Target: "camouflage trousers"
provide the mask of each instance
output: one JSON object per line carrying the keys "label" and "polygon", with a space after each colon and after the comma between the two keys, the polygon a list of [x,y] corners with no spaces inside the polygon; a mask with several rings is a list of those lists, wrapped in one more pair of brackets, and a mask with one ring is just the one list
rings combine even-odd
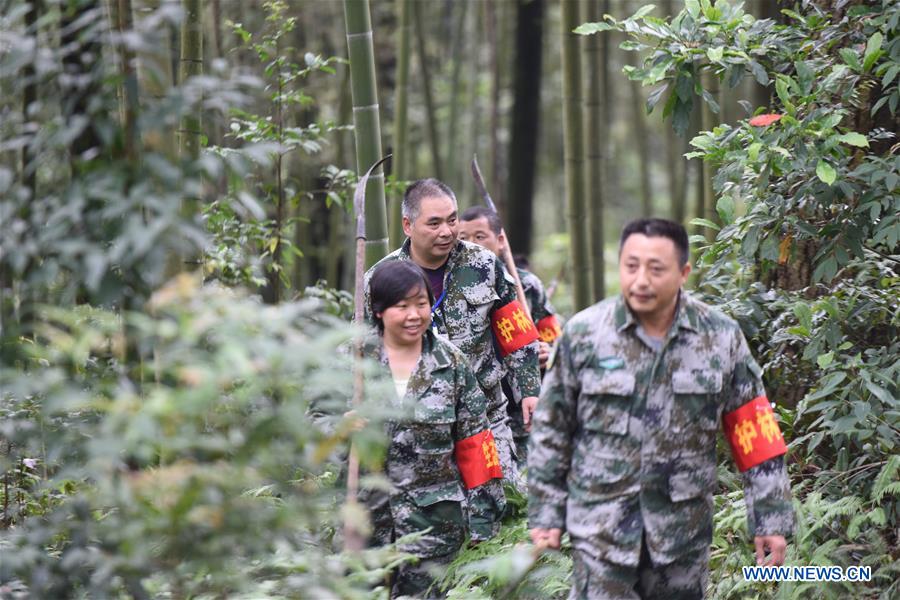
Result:
{"label": "camouflage trousers", "polygon": [[647,600],[654,599],[677,600],[702,600],[708,579],[709,559],[708,549],[696,555],[686,556],[668,565],[653,565],[645,542],[642,543],[640,560],[637,566],[615,564],[598,557],[585,549],[584,540],[579,540],[573,555],[572,587],[569,596],[569,600]]}
{"label": "camouflage trousers", "polygon": [[488,411],[488,415],[503,474],[504,482],[508,482],[523,494],[527,494],[527,487],[521,472],[521,468],[525,463],[520,464],[512,431],[509,424],[509,418],[507,411],[506,400],[500,385],[498,385],[487,394],[490,406],[499,407]]}
{"label": "camouflage trousers", "polygon": [[509,424],[513,437],[520,473],[527,466],[527,449],[529,434],[525,429],[521,404],[509,399],[507,406],[507,411],[509,418]]}
{"label": "camouflage trousers", "polygon": [[399,543],[397,549],[417,557],[417,562],[404,564],[394,573],[391,597],[410,596],[417,598],[444,598],[443,594],[434,587],[435,577],[446,570],[446,566],[453,560],[465,541],[467,530],[467,514],[463,503],[456,501],[441,501],[421,507],[401,493],[391,497],[384,491],[373,491],[364,495],[365,504],[370,511],[373,528],[370,544],[374,546],[388,544],[405,536],[432,528],[429,532],[412,541]]}

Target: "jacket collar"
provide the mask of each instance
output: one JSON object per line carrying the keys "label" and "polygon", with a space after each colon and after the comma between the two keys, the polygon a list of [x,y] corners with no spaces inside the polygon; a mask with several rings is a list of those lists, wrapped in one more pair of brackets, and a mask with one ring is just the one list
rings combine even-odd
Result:
{"label": "jacket collar", "polygon": [[[463,243],[461,240],[457,239],[449,254],[448,259],[445,263],[446,271],[451,271],[455,267],[463,248]],[[399,256],[406,260],[412,260],[411,253],[411,242],[410,238],[406,238],[406,239],[399,249]]]}
{"label": "jacket collar", "polygon": [[[423,377],[428,378],[431,373],[452,366],[452,358],[445,347],[437,341],[430,327],[425,333],[423,337],[422,352],[419,360],[413,372],[415,374],[421,372]],[[366,347],[377,346],[373,349],[373,354],[384,365],[388,364],[387,356],[382,337],[373,331],[365,342]]]}
{"label": "jacket collar", "polygon": [[[689,294],[682,289],[679,294],[673,326],[670,330],[673,334],[682,329],[695,332],[698,330],[698,316],[697,311]],[[626,303],[624,295],[620,294],[617,299],[614,314],[614,319],[617,332],[621,333],[630,328],[637,326],[639,322]]]}

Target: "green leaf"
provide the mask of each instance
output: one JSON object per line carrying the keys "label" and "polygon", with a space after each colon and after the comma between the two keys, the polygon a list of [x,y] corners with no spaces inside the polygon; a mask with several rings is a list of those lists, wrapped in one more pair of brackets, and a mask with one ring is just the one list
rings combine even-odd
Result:
{"label": "green leaf", "polygon": [[761,64],[754,60],[750,60],[748,64],[752,74],[760,85],[766,86],[770,83],[770,79],[765,69]]}
{"label": "green leaf", "polygon": [[700,13],[700,7],[699,0],[685,0],[685,8],[690,16],[695,20],[699,17]]}
{"label": "green leaf", "polygon": [[722,228],[712,221],[702,218],[693,218],[689,224],[693,225],[697,225],[713,229],[713,230],[718,231]]}
{"label": "green leaf", "polygon": [[838,51],[843,61],[855,71],[860,72],[861,70],[861,66],[857,52],[850,48],[843,48]]}
{"label": "green leaf", "polygon": [[881,33],[876,31],[868,40],[867,43],[863,61],[863,71],[868,72],[877,60],[883,53],[881,46],[883,41],[883,37]]}
{"label": "green leaf", "polygon": [[882,80],[882,87],[885,88],[891,83],[900,71],[900,64],[894,64],[887,70]]}
{"label": "green leaf", "polygon": [[733,199],[730,194],[725,194],[718,199],[716,208],[722,222],[727,225],[733,222],[735,204]]}
{"label": "green leaf", "polygon": [[754,162],[758,160],[759,153],[762,148],[762,144],[758,142],[754,142],[749,146],[747,151],[749,159]]}
{"label": "green leaf", "polygon": [[828,162],[821,158],[818,162],[816,169],[816,173],[819,179],[827,185],[831,185],[835,182],[837,174],[835,170]]}
{"label": "green leaf", "polygon": [[867,138],[863,135],[857,132],[849,132],[839,135],[836,139],[841,142],[857,147],[867,147],[869,146]]}
{"label": "green leaf", "polygon": [[871,497],[874,502],[880,502],[885,494],[888,486],[893,482],[897,481],[898,470],[900,472],[900,455],[895,455],[890,456],[887,462],[881,470],[875,480],[872,491]]}
{"label": "green leaf", "polygon": [[632,15],[631,19],[636,20],[641,18],[653,11],[655,9],[655,5],[649,4],[640,8],[637,12]]}
{"label": "green leaf", "polygon": [[812,276],[813,282],[823,282],[827,283],[831,281],[837,272],[837,262],[833,254],[829,256],[829,257],[819,263],[815,269]]}
{"label": "green leaf", "polygon": [[585,23],[575,28],[573,32],[580,35],[590,35],[596,33],[615,29],[614,25],[604,22],[594,22],[590,23]]}
{"label": "green leaf", "polygon": [[804,302],[797,302],[794,306],[794,316],[796,316],[799,323],[807,329],[812,329],[812,309]]}
{"label": "green leaf", "polygon": [[777,95],[785,107],[793,106],[790,101],[789,82],[784,76],[780,76],[776,79],[775,86]]}
{"label": "green leaf", "polygon": [[711,48],[707,50],[707,56],[711,62],[720,62],[724,55],[724,47],[718,47]]}
{"label": "green leaf", "polygon": [[828,352],[817,357],[816,361],[819,367],[823,369],[827,368],[833,362],[834,356],[834,352]]}

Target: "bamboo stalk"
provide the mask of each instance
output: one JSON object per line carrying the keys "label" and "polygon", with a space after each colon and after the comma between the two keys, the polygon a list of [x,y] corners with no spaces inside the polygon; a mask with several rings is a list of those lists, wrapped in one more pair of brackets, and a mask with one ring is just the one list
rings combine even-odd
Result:
{"label": "bamboo stalk", "polygon": [[579,36],[571,32],[579,25],[578,2],[571,0],[562,0],[561,36],[564,96],[563,105],[563,122],[566,192],[574,302],[575,310],[581,310],[590,306],[591,288],[591,267],[586,228],[583,125],[581,107],[581,64],[579,50]]}
{"label": "bamboo stalk", "polygon": [[416,35],[418,54],[421,71],[422,82],[421,86],[424,92],[427,121],[429,136],[429,146],[432,158],[434,176],[439,179],[443,179],[443,167],[440,155],[440,150],[435,103],[433,98],[430,71],[428,65],[423,10],[424,2],[414,2],[414,11]]}
{"label": "bamboo stalk", "polygon": [[[411,0],[396,0],[399,21],[395,110],[394,121],[393,150],[394,158],[392,162],[393,172],[397,181],[405,181],[408,177],[408,126],[407,103],[408,103],[411,29]],[[390,233],[390,246],[397,249],[402,243],[404,238],[401,212],[402,194],[398,194],[392,199],[389,219]]]}
{"label": "bamboo stalk", "polygon": [[[585,117],[586,139],[585,154],[587,166],[589,197],[586,201],[589,212],[589,216],[592,274],[592,300],[598,301],[605,296],[604,226],[603,215],[607,185],[605,163],[605,149],[608,127],[603,120],[603,106],[601,90],[601,83],[604,78],[604,70],[608,69],[606,62],[608,58],[601,47],[601,41],[605,38],[605,34],[588,36],[584,41],[587,67],[587,95],[585,103]],[[589,22],[599,22],[602,18],[603,12],[600,0],[587,0],[585,20]]]}
{"label": "bamboo stalk", "polygon": [[[372,28],[368,0],[344,0],[344,7],[351,75],[357,171],[361,174],[367,166],[378,161],[382,153],[379,112],[376,83]],[[388,239],[383,170],[379,170],[369,179],[365,205],[366,245],[366,265],[371,266],[386,254]]]}
{"label": "bamboo stalk", "polygon": [[[203,70],[202,29],[202,0],[183,0],[183,6],[185,13],[185,19],[182,26],[179,81],[183,84],[188,78],[201,75]],[[194,159],[198,158],[201,139],[201,124],[200,107],[195,114],[185,116],[182,120],[180,134],[180,149],[181,155]]]}

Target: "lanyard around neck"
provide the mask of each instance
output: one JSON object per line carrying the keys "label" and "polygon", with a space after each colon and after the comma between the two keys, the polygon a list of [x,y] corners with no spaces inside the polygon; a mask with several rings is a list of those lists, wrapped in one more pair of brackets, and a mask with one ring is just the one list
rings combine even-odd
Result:
{"label": "lanyard around neck", "polygon": [[451,280],[451,274],[448,272],[441,294],[434,304],[431,308],[431,312],[432,320],[431,325],[437,332],[437,323],[435,317],[436,312],[443,302],[447,294]]}

